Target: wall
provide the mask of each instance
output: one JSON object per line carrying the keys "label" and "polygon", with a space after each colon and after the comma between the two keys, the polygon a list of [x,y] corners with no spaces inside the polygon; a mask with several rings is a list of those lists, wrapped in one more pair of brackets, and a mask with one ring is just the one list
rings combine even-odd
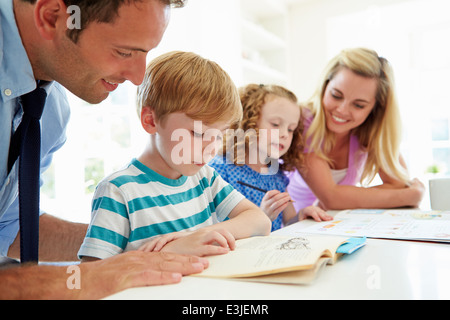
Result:
{"label": "wall", "polygon": [[290,54],[290,82],[292,85],[292,89],[298,96],[300,100],[307,99],[312,93],[316,85],[319,75],[330,57],[327,46],[327,22],[331,19],[342,15],[365,10],[370,10],[370,7],[405,2],[406,0],[313,0],[291,5],[289,22],[290,34],[289,48]]}
{"label": "wall", "polygon": [[233,79],[241,77],[240,60],[240,9],[238,0],[189,0],[184,8],[173,9],[169,25],[159,46],[148,54],[148,60],[152,59],[162,53],[174,50],[192,51],[206,58],[213,60],[219,64],[224,70],[228,72]]}

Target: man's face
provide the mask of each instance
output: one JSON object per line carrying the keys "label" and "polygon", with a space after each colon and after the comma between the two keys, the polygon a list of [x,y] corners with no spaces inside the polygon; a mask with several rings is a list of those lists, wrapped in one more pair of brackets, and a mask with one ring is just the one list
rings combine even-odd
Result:
{"label": "man's face", "polygon": [[49,76],[60,83],[75,95],[90,103],[99,103],[108,97],[109,93],[115,90],[119,84],[127,80],[131,81],[134,85],[139,85],[142,81],[145,73],[147,53],[158,45],[168,24],[171,8],[158,1],[151,0],[121,5],[116,18],[113,23],[105,23],[91,22],[81,33],[77,43],[73,43],[66,35],[66,30],[61,30],[55,40],[56,59],[51,62],[51,70]]}

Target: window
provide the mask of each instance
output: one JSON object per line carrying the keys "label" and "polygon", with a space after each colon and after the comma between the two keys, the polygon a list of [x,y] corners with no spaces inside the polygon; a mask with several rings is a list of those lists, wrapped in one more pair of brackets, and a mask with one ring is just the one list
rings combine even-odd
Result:
{"label": "window", "polygon": [[85,102],[68,93],[69,100],[71,107],[71,117],[67,131],[67,142],[55,155],[51,167],[44,173],[44,183],[41,194],[41,207],[50,213],[71,221],[88,223],[90,219],[90,206],[93,194],[97,185],[103,178],[124,166],[134,157],[138,156],[143,142],[143,135],[135,107],[135,97],[136,87],[129,83],[124,83],[103,102],[97,105],[92,105]]}

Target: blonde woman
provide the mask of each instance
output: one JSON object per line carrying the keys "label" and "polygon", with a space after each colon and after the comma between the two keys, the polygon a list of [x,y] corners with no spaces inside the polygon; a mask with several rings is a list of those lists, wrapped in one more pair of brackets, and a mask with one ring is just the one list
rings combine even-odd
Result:
{"label": "blonde woman", "polygon": [[[306,141],[305,154],[305,165],[297,165],[297,170],[289,174],[290,181],[288,191],[298,208],[318,202],[323,209],[386,208],[409,206],[415,207],[419,205],[425,188],[422,183],[416,179],[410,181],[405,164],[399,152],[401,137],[401,123],[394,88],[393,71],[388,61],[378,55],[375,51],[363,48],[344,50],[331,60],[325,70],[320,86],[310,100],[306,102],[303,109]],[[383,183],[373,187],[356,187],[359,182],[364,186],[374,178],[378,173]]]}

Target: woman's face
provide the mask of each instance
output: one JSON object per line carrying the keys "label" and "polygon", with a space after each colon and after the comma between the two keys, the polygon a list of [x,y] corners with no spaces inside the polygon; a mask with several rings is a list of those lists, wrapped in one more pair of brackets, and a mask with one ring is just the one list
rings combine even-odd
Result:
{"label": "woman's face", "polygon": [[374,107],[376,102],[377,80],[373,78],[364,77],[357,74],[347,68],[342,68],[329,82],[326,88],[322,101],[328,130],[339,135],[346,135],[353,129],[361,125],[366,119]]}

